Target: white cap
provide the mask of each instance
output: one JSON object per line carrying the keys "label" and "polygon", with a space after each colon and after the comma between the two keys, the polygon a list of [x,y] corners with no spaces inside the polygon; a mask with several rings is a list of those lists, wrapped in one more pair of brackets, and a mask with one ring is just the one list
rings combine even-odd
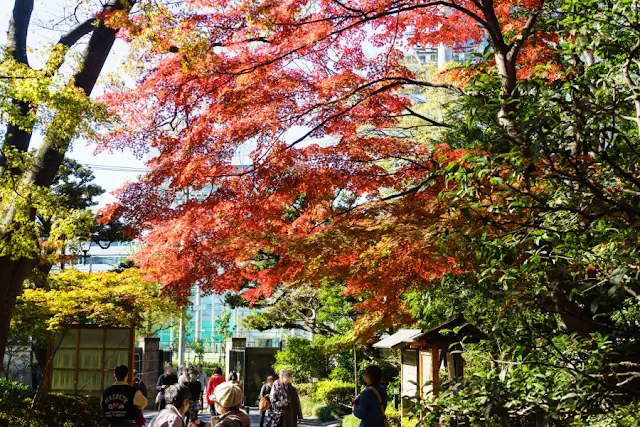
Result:
{"label": "white cap", "polygon": [[224,383],[220,384],[215,388],[215,401],[221,406],[227,408],[231,408],[239,406],[242,402],[243,397],[243,393],[242,389],[238,386],[234,384],[229,382]]}

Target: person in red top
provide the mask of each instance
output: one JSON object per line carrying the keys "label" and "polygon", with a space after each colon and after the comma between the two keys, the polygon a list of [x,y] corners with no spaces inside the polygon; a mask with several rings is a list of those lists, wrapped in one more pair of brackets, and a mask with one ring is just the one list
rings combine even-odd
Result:
{"label": "person in red top", "polygon": [[222,370],[219,366],[214,369],[214,374],[210,378],[206,390],[206,397],[212,416],[218,416],[217,412],[215,408],[215,397],[214,393],[217,386],[221,384],[226,382],[225,378],[222,374]]}

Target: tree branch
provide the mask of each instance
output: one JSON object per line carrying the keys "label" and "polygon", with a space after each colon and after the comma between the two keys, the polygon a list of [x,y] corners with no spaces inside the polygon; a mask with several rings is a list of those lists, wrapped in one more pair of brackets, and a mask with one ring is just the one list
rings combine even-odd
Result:
{"label": "tree branch", "polygon": [[29,24],[34,5],[34,0],[15,0],[12,16],[9,23],[9,28],[7,32],[7,50],[17,62],[28,65],[27,52],[27,47],[26,43]]}
{"label": "tree branch", "polygon": [[84,36],[88,34],[93,31],[96,27],[96,18],[92,17],[74,27],[65,34],[59,39],[58,44],[67,47],[71,47],[76,43]]}
{"label": "tree branch", "polygon": [[425,116],[414,111],[410,108],[409,107],[405,107],[405,108],[410,114],[427,122],[434,126],[439,127],[446,127],[451,128],[452,126],[447,124],[438,122]]}

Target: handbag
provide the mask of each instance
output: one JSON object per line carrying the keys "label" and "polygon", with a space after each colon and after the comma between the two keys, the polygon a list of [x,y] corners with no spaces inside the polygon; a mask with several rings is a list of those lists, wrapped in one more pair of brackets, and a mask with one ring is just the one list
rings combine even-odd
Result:
{"label": "handbag", "polygon": [[259,409],[262,413],[263,412],[269,408],[271,406],[269,396],[266,396],[266,395],[262,397],[259,403]]}
{"label": "handbag", "polygon": [[382,414],[383,417],[384,427],[389,427],[389,422],[386,416],[385,409],[383,406],[383,401],[377,389],[373,386],[369,386],[369,390],[370,388],[376,395],[379,401]]}

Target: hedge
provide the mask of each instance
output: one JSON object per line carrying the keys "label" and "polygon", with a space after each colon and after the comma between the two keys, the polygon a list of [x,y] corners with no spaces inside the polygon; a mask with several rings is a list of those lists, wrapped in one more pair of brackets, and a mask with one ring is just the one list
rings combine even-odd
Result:
{"label": "hedge", "polygon": [[329,405],[323,406],[316,408],[315,416],[318,420],[323,422],[336,420],[341,418],[351,412],[350,408],[346,408],[338,404],[331,404]]}
{"label": "hedge", "polygon": [[[418,419],[416,418],[402,417],[400,411],[395,409],[393,405],[389,405],[385,413],[389,422],[390,427],[416,427],[418,423]],[[353,415],[347,415],[343,420],[342,427],[359,427],[361,420]]]}
{"label": "hedge", "polygon": [[0,426],[23,427],[99,427],[108,425],[102,413],[99,396],[81,396],[57,394],[46,394],[38,397],[32,410],[31,407],[33,392],[20,384],[0,379]]}
{"label": "hedge", "polygon": [[304,383],[302,384],[298,384],[295,386],[300,397],[307,397],[312,398],[314,394],[314,390],[315,390],[314,384],[310,383]]}
{"label": "hedge", "polygon": [[350,403],[354,396],[354,384],[333,380],[329,380],[327,381],[321,381],[317,383],[315,394],[315,398],[321,401],[327,405],[337,404],[346,402]]}

